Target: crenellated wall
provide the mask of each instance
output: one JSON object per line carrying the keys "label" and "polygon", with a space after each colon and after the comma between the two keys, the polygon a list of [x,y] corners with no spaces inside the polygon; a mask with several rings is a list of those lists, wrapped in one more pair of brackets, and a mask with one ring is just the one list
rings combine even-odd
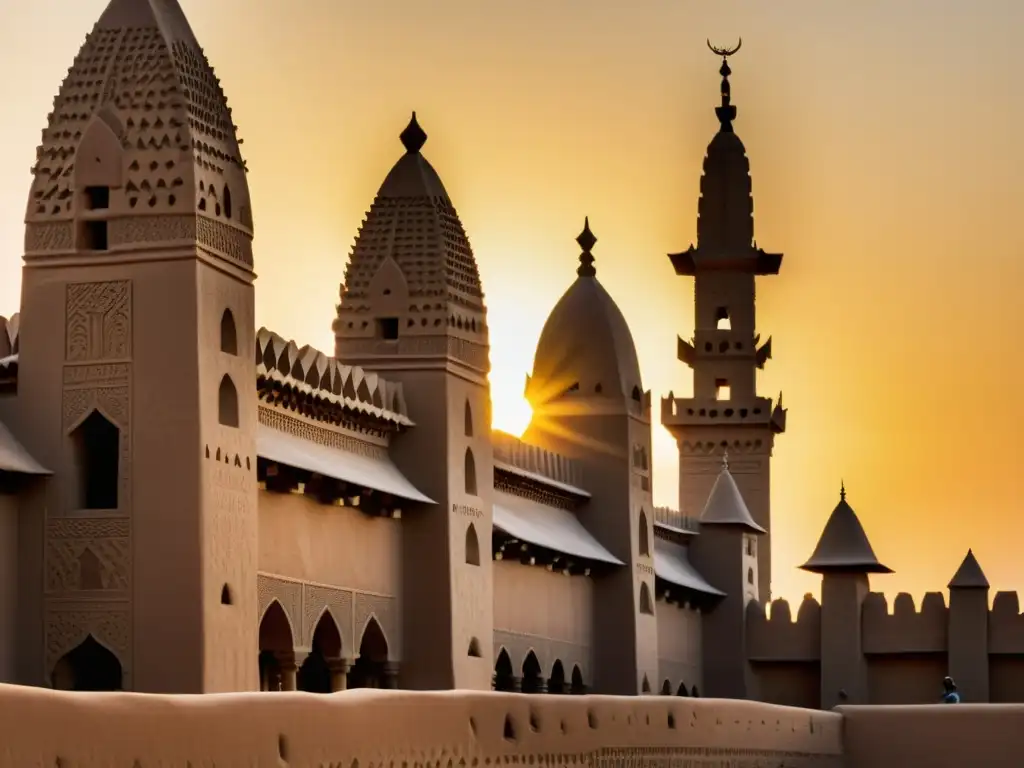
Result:
{"label": "crenellated wall", "polygon": [[821,656],[821,606],[812,596],[806,595],[794,619],[789,602],[783,599],[773,600],[768,607],[755,601],[747,605],[747,653],[757,680],[757,696],[763,701],[791,706],[818,708],[820,701],[821,672],[819,660]]}
{"label": "crenellated wall", "polygon": [[652,768],[685,765],[716,768],[741,764],[784,765],[794,768],[840,768],[842,764],[842,716],[744,701],[642,697],[546,696],[455,691],[445,692],[350,691],[333,695],[283,693],[169,697],[128,694],[70,694],[38,689],[0,686],[0,767],[72,765],[88,768],[118,765],[152,768],[159,766],[287,766],[291,768],[373,768],[405,766],[409,768],[484,767],[513,764],[565,768],[602,768],[641,763]]}
{"label": "crenellated wall", "polygon": [[925,594],[919,611],[912,596],[906,593],[899,593],[894,600],[892,613],[889,613],[887,599],[883,593],[870,592],[864,600],[862,611],[864,652],[868,655],[944,654],[947,650],[949,613],[942,593],[932,592]]}

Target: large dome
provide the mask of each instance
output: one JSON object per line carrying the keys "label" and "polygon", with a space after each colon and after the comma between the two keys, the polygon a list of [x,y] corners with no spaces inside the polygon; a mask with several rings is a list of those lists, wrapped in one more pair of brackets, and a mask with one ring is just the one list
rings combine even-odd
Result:
{"label": "large dome", "polygon": [[582,396],[601,396],[640,399],[643,391],[638,360],[633,339],[627,323],[616,303],[597,279],[590,251],[596,241],[587,223],[578,240],[583,249],[577,278],[560,299],[550,314],[541,333],[534,359],[533,372],[527,390],[527,398],[535,409],[547,402],[568,393],[577,393]]}

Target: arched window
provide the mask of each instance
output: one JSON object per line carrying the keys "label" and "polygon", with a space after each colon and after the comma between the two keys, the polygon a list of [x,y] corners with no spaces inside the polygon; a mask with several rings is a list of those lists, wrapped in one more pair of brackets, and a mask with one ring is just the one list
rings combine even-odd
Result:
{"label": "arched window", "polygon": [[747,574],[747,583],[753,586],[754,582],[754,571],[752,567],[749,566]]}
{"label": "arched window", "polygon": [[646,674],[643,676],[641,690],[643,694],[651,694],[651,688],[649,680]]}
{"label": "arched window", "polygon": [[233,355],[238,355],[237,330],[233,315],[230,309],[225,309],[222,315],[220,326],[220,348],[222,352]]}
{"label": "arched window", "polygon": [[93,510],[113,510],[118,508],[119,463],[120,453],[120,433],[118,427],[106,418],[97,410],[93,410],[72,433],[76,467],[79,479],[79,508]]}
{"label": "arched window", "polygon": [[470,495],[475,496],[478,494],[477,485],[477,477],[475,459],[471,449],[467,448],[465,454],[464,462],[465,488],[465,492]]}
{"label": "arched window", "polygon": [[481,658],[482,656],[479,640],[473,636],[470,641],[467,656],[475,658]]}
{"label": "arched window", "polygon": [[640,613],[650,615],[654,615],[653,603],[649,587],[646,582],[642,582],[640,587],[639,604]]}
{"label": "arched window", "polygon": [[238,428],[239,424],[239,404],[237,391],[229,376],[225,373],[220,384],[218,396],[219,418],[220,425]]}
{"label": "arched window", "polygon": [[474,433],[473,424],[473,416],[471,406],[467,397],[464,412],[464,419],[465,423],[464,428],[465,436],[472,437]]}
{"label": "arched window", "polygon": [[99,643],[90,634],[81,643],[58,660],[52,672],[51,683],[54,688],[60,690],[89,691],[116,691],[122,689],[123,671],[119,659],[107,648]]}
{"label": "arched window", "polygon": [[233,605],[233,600],[231,592],[229,585],[226,582],[222,587],[220,600],[222,605]]}
{"label": "arched window", "polygon": [[642,509],[639,516],[638,529],[639,555],[643,556],[650,556],[648,520],[644,511]]}
{"label": "arched window", "polygon": [[480,546],[478,536],[473,523],[470,523],[467,529],[465,537],[465,563],[479,567],[480,563]]}
{"label": "arched window", "polygon": [[232,200],[229,187],[225,184],[223,194],[223,211],[226,218],[231,220],[232,216]]}

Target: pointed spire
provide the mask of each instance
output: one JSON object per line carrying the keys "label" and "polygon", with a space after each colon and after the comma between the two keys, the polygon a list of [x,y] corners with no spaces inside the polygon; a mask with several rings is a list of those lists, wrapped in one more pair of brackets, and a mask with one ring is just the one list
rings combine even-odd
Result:
{"label": "pointed spire", "polygon": [[409,154],[418,154],[424,145],[427,139],[427,135],[419,124],[417,120],[416,112],[413,110],[410,122],[400,135],[400,140]]}
{"label": "pointed spire", "polygon": [[990,585],[985,575],[971,549],[970,549],[948,585],[948,589],[989,589]]}
{"label": "pointed spire", "polygon": [[753,519],[738,487],[728,467],[728,457],[725,451],[722,458],[722,468],[713,486],[700,519],[701,525],[730,525],[743,527],[755,533],[766,533],[765,529],[758,525]]}
{"label": "pointed spire", "polygon": [[591,231],[589,225],[589,217],[585,217],[585,222],[584,229],[576,239],[577,242],[583,251],[579,257],[580,265],[577,270],[578,276],[585,277],[593,277],[597,274],[594,265],[595,260],[591,252],[598,239]]}
{"label": "pointed spire", "polygon": [[737,112],[736,108],[731,102],[731,86],[728,79],[732,72],[728,62],[728,58],[738,52],[742,45],[742,38],[740,38],[736,46],[731,49],[718,48],[711,45],[709,40],[707,44],[710,50],[717,55],[722,56],[722,62],[719,72],[722,77],[721,90],[721,105],[714,110],[720,122],[720,132],[727,133],[733,133],[732,122],[736,118]]}
{"label": "pointed spire", "polygon": [[814,552],[808,561],[800,569],[819,574],[834,573],[893,573],[890,569],[879,562],[856,514],[846,500],[845,482],[841,482],[840,501],[831,514],[823,530]]}

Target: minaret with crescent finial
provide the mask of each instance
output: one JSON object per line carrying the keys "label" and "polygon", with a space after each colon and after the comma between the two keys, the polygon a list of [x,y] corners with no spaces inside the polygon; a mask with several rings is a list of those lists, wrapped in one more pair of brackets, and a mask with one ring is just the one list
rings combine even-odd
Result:
{"label": "minaret with crescent finial", "polygon": [[707,149],[700,186],[696,245],[669,256],[677,275],[695,278],[694,337],[678,340],[678,358],[693,370],[693,396],[681,399],[670,393],[662,402],[662,423],[677,440],[680,456],[680,513],[698,518],[707,500],[721,464],[721,454],[728,448],[731,472],[756,523],[770,533],[760,543],[763,549],[758,558],[758,590],[762,600],[769,600],[771,571],[770,532],[770,465],[775,435],[785,431],[786,412],[780,403],[757,394],[757,373],[772,356],[771,338],[763,341],[756,330],[755,283],[758,276],[778,274],[783,255],[760,250],[754,239],[751,181],[745,147],[733,128],[738,112],[732,100],[729,59],[740,50],[742,40],[730,50],[707,45],[721,60],[720,104],[714,110],[720,126]]}

